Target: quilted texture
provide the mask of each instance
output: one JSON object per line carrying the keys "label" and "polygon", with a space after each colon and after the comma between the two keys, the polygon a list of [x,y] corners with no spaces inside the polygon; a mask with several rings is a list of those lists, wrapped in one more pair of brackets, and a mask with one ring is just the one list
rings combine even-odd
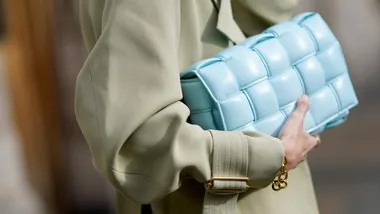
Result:
{"label": "quilted texture", "polygon": [[204,129],[231,130],[251,130],[263,132],[276,137],[290,113],[294,110],[297,98],[306,93],[310,98],[310,109],[305,119],[305,130],[313,134],[319,133],[328,128],[336,126],[344,122],[349,114],[349,110],[358,104],[358,102],[348,71],[342,50],[338,41],[320,15],[315,13],[303,13],[290,20],[273,26],[260,34],[249,38],[243,43],[226,49],[210,59],[203,60],[193,65],[180,75],[183,95],[183,101],[190,109],[190,122],[199,125]]}

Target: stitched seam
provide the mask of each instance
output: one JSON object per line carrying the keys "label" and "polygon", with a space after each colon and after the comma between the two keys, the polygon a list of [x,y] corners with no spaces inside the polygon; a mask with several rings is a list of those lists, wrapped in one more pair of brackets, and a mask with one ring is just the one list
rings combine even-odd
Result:
{"label": "stitched seam", "polygon": [[[335,81],[340,78],[342,78],[342,75],[338,75],[338,76],[333,78],[326,83],[326,87],[323,87],[317,90],[313,93],[308,96],[313,96],[315,94],[323,90]],[[291,105],[295,103],[296,103],[296,101],[292,101],[292,102],[285,104],[278,109],[280,110],[286,108]],[[212,111],[212,109],[208,109],[206,110],[202,110],[202,112],[195,111],[191,111],[191,114],[198,114],[206,112]],[[260,119],[261,120],[256,120],[259,121],[266,118],[274,114],[272,114],[268,116]],[[226,100],[231,97],[227,97],[229,98],[223,99],[222,101],[218,101],[221,102]],[[274,113],[275,114],[278,112]],[[239,93],[241,93],[240,91]]]}
{"label": "stitched seam", "polygon": [[328,84],[328,86],[331,90],[334,95],[334,97],[337,103],[338,109],[339,112],[341,108],[341,106],[340,101],[336,91],[332,85],[330,84]]}
{"label": "stitched seam", "polygon": [[266,80],[268,80],[268,76],[264,76],[264,77],[258,79],[253,82],[248,84],[244,86],[242,86],[242,90],[246,90],[247,89],[254,85],[256,85]]}
{"label": "stitched seam", "polygon": [[225,59],[224,63],[226,67],[227,68],[229,73],[231,73],[234,78],[234,79],[237,84],[239,89],[237,90],[239,91],[233,94],[237,94],[242,91],[241,90],[240,91],[241,85],[236,75],[230,68],[228,65],[227,61],[230,59]]}
{"label": "stitched seam", "polygon": [[217,145],[217,149],[215,150],[217,158],[217,161],[216,166],[217,164],[216,170],[216,174],[219,175],[221,163],[219,162],[221,162],[219,152],[220,154],[220,146],[223,146],[224,142],[223,143],[224,139],[223,138],[220,142],[216,142],[214,143],[219,143],[223,145]]}
{"label": "stitched seam", "polygon": [[[223,139],[222,147],[221,149],[223,150],[219,151],[218,152],[218,160],[220,160],[222,155],[222,157],[224,156],[224,157],[226,156],[225,149],[226,142],[225,141],[227,140]],[[218,177],[220,174],[222,170],[223,172],[224,165],[225,167],[225,162],[226,158],[221,158],[223,159],[221,160],[223,161],[218,161],[218,166],[219,164],[218,171]]]}
{"label": "stitched seam", "polygon": [[317,39],[316,40],[314,33],[309,29],[310,28],[302,24],[299,24],[299,26],[303,28],[310,36],[314,44],[316,49],[316,53],[319,53],[321,49],[320,48],[318,44]]}
{"label": "stitched seam", "polygon": [[242,138],[241,138],[240,134],[238,135],[240,139],[241,148],[240,146],[241,158],[241,162],[240,171],[240,175],[245,175],[243,174],[244,168],[244,164],[243,166],[244,161],[243,146]]}
{"label": "stitched seam", "polygon": [[269,33],[273,34],[274,37],[279,37],[278,33],[272,30],[267,30],[263,33]]}
{"label": "stitched seam", "polygon": [[239,134],[240,141],[242,145],[241,148],[242,155],[241,158],[241,175],[246,176],[247,176],[247,167],[248,169],[247,165],[249,164],[246,156],[244,152],[246,147],[246,149],[248,149],[246,144],[246,139],[241,136],[241,134]]}
{"label": "stitched seam", "polygon": [[295,66],[306,61],[307,60],[308,60],[312,57],[317,55],[319,53],[315,52],[312,52],[304,56],[292,63],[292,66]]}
{"label": "stitched seam", "polygon": [[280,112],[284,115],[285,119],[285,121],[288,117],[284,111],[285,110],[281,109]]}
{"label": "stitched seam", "polygon": [[[300,27],[304,28],[305,30],[310,36],[315,46],[317,52],[312,53],[305,57],[311,57],[320,54],[320,48],[317,41],[315,36],[314,35],[307,26],[305,26],[300,23],[298,23]],[[258,50],[253,47],[251,49],[256,52],[259,56],[264,65],[269,76],[271,75],[267,64],[263,58]],[[303,78],[299,71],[298,67],[293,67],[297,72],[298,78],[300,78],[302,86],[304,93],[306,89]],[[279,111],[286,116],[286,115],[283,109],[289,105],[296,103],[293,101],[279,108]],[[325,89],[325,87],[323,87],[313,93],[314,94],[320,91]],[[329,86],[328,84],[329,84],[336,79],[334,78],[325,85]],[[223,101],[229,99],[232,95],[230,95],[230,96],[224,99],[218,101]],[[297,60],[296,63],[293,63],[293,66],[296,66],[299,60]],[[335,98],[336,100],[337,96],[335,89],[334,92]],[[271,116],[278,113],[278,112],[275,113],[268,116]],[[243,126],[242,127],[246,126],[253,123],[250,123]],[[241,92],[232,94],[235,95]],[[245,91],[241,91],[244,93],[245,95]],[[338,105],[340,104],[338,101]],[[339,75],[338,78],[340,77]]]}
{"label": "stitched seam", "polygon": [[303,79],[301,74],[299,70],[296,66],[292,66],[293,70],[295,71],[297,76],[300,81],[300,82],[302,89],[303,94],[307,93],[306,92],[306,87]]}
{"label": "stitched seam", "polygon": [[250,97],[247,93],[246,90],[244,90],[242,91],[248,101],[250,106],[253,113],[254,119],[253,117],[253,121],[256,121],[257,117],[256,111],[254,107],[253,103]]}
{"label": "stitched seam", "polygon": [[240,136],[243,137],[244,146],[244,150],[243,150],[245,157],[245,161],[242,163],[245,165],[244,170],[244,172],[243,172],[246,177],[248,175],[249,159],[249,151],[248,153],[249,147],[248,140],[246,136],[244,135],[245,136]]}
{"label": "stitched seam", "polygon": [[[203,85],[206,89],[211,97],[215,103],[214,103],[219,111],[221,117],[223,129],[227,129],[227,125],[225,121],[224,114],[223,116],[223,111],[221,111],[221,108],[220,103],[216,97],[214,95],[209,87],[206,83],[202,75],[202,72],[196,72],[195,70],[195,72]],[[221,58],[220,60],[222,60]]]}
{"label": "stitched seam", "polygon": [[191,111],[191,114],[201,114],[211,112],[213,111],[213,108],[208,108],[210,109],[200,110],[195,110]]}
{"label": "stitched seam", "polygon": [[[327,121],[336,117],[340,115],[342,112],[347,111],[352,107],[358,104],[352,104],[341,110],[337,113],[329,117],[318,124],[314,125],[316,126],[311,129],[307,130],[307,132],[314,131],[318,129],[322,125],[326,123],[326,121]],[[231,131],[238,131],[250,125],[253,125],[254,123],[255,122],[251,122],[237,128]],[[270,115],[266,117],[261,119],[260,121],[265,119],[265,118],[270,117],[274,115],[280,113],[278,112],[275,113]],[[258,122],[260,122],[259,121],[255,121]]]}
{"label": "stitched seam", "polygon": [[232,166],[231,168],[232,159],[232,155],[231,144],[232,144],[228,139],[228,145],[229,149],[228,147],[229,156],[228,167],[227,166],[228,175],[231,176]]}
{"label": "stitched seam", "polygon": [[260,51],[259,51],[254,47],[252,47],[251,50],[257,53],[257,54],[264,65],[265,68],[267,73],[268,78],[271,77],[271,74],[268,66],[267,63],[264,58]]}
{"label": "stitched seam", "polygon": [[223,115],[221,114],[219,109],[214,107],[214,108],[210,110],[210,112],[213,124],[215,128],[219,128],[221,127],[217,127],[216,118],[214,116],[215,112],[218,112],[219,115]]}

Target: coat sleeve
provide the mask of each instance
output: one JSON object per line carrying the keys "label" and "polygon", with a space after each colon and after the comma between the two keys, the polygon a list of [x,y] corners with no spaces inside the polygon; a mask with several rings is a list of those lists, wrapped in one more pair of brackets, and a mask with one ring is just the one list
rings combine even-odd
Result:
{"label": "coat sleeve", "polygon": [[[77,120],[91,151],[95,167],[123,195],[143,204],[154,202],[179,188],[183,179],[191,177],[202,183],[210,179],[213,145],[223,140],[227,140],[233,144],[244,136],[252,146],[250,161],[258,182],[270,183],[281,164],[283,151],[279,141],[268,136],[251,133],[221,132],[202,130],[199,126],[188,124],[189,109],[180,101],[182,97],[177,56],[180,24],[180,0],[105,0],[101,1],[81,0],[81,15],[83,34],[90,53],[77,78],[75,101],[75,109]],[[101,27],[101,34],[95,31]]]}

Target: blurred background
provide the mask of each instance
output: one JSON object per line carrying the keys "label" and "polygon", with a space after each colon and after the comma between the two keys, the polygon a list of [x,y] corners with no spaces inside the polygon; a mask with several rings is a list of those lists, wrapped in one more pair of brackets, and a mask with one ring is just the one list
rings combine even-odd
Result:
{"label": "blurred background", "polygon": [[[1,0],[0,7],[0,157],[0,214],[114,214],[113,192],[93,168],[89,151],[76,122],[73,110],[73,102],[76,77],[85,59],[85,52],[82,42],[78,20],[77,0]],[[380,188],[380,154],[379,132],[375,131],[380,125],[380,83],[380,0],[303,0],[299,11],[313,11],[321,13],[341,42],[360,102],[360,106],[352,110],[349,120],[339,128],[330,130],[322,135],[323,145],[309,157],[315,184],[321,214],[380,214],[378,203]]]}

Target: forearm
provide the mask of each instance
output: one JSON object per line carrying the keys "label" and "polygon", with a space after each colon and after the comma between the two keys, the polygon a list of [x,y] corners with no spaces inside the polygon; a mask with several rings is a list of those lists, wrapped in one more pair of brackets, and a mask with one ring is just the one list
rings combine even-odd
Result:
{"label": "forearm", "polygon": [[[103,11],[102,15],[102,32],[93,47],[89,48],[90,54],[77,80],[75,103],[75,109],[78,122],[92,153],[95,167],[124,195],[140,203],[151,203],[178,189],[183,179],[192,177],[202,184],[211,178],[213,169],[213,148],[223,142],[234,153],[239,153],[233,145],[242,141],[247,142],[245,150],[249,152],[249,159],[245,160],[249,167],[249,174],[253,186],[261,188],[269,184],[280,167],[283,155],[282,148],[278,140],[255,132],[226,132],[202,130],[199,126],[186,123],[190,110],[180,101],[182,98],[177,57],[179,34],[179,1],[115,0],[108,0],[103,7],[97,9]],[[95,20],[101,20],[95,16],[88,24],[85,20],[82,25],[98,25]],[[238,154],[232,162],[242,161]],[[87,9],[82,7],[82,11],[92,8],[90,4]],[[219,161],[224,162],[222,156]]]}

